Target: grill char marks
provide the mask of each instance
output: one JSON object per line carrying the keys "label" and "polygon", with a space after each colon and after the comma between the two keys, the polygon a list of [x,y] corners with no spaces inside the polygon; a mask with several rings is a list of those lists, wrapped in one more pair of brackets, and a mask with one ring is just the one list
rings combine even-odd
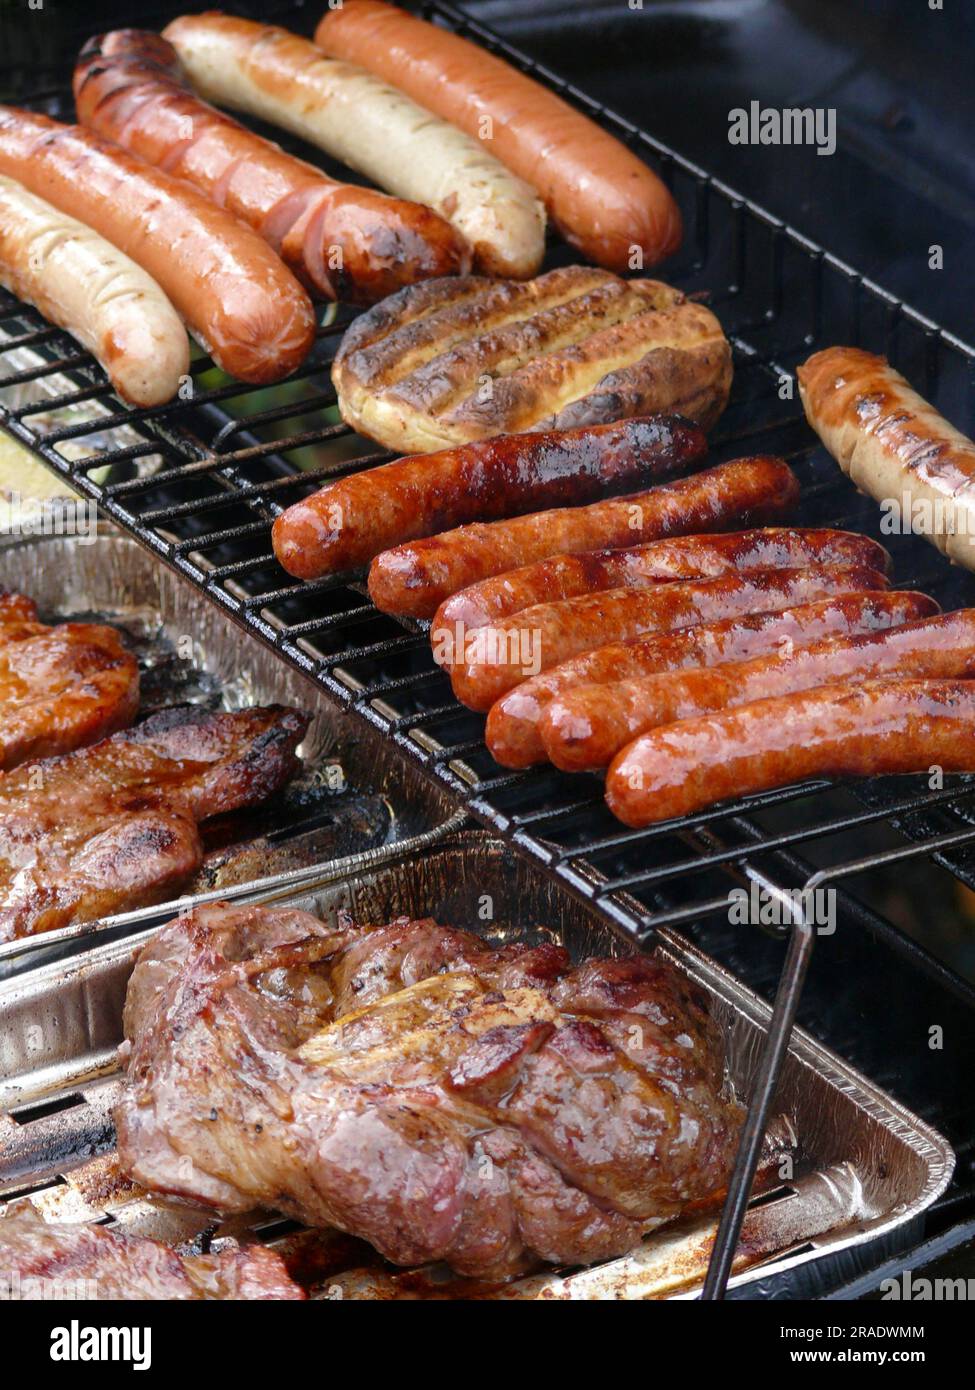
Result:
{"label": "grill char marks", "polygon": [[345,919],[334,929],[298,911],[217,905],[201,908],[168,924],[144,949],[130,982],[123,1022],[130,1046],[128,1086],[116,1114],[121,1162],[134,1180],[151,1189],[232,1212],[268,1205],[313,1225],[335,1226],[371,1241],[386,1257],[401,1265],[444,1259],[459,1273],[490,1280],[508,1277],[541,1260],[581,1264],[623,1253],[688,1202],[706,1198],[724,1185],[741,1115],[723,1096],[723,1049],[702,997],[680,976],[652,958],[596,960],[575,968],[558,945],[489,947],[473,934],[403,917],[382,928],[358,928]]}
{"label": "grill char marks", "polygon": [[422,452],[520,430],[604,423],[627,415],[658,412],[681,413],[708,429],[724,409],[731,383],[731,353],[717,320],[709,310],[658,281],[624,281],[608,272],[577,266],[558,269],[527,283],[493,282],[472,277],[432,282],[403,290],[361,317],[347,332],[335,360],[333,375],[343,416],[356,429],[399,451]]}
{"label": "grill char marks", "polygon": [[179,889],[200,866],[203,854],[196,822],[260,802],[291,779],[298,765],[295,753],[308,721],[296,710],[274,706],[228,713],[182,708],[163,711],[136,727],[82,751],[51,758],[9,774],[0,785],[0,940],[39,933],[164,900]]}

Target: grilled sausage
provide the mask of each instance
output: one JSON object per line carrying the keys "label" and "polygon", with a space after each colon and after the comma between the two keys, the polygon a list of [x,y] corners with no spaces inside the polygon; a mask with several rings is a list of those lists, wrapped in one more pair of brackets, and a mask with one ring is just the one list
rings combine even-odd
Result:
{"label": "grilled sausage", "polygon": [[507,517],[545,506],[563,506],[622,491],[683,469],[706,452],[707,442],[702,430],[678,418],[656,416],[571,431],[508,435],[431,454],[412,456],[338,480],[289,508],[274,522],[273,541],[277,558],[289,573],[305,579],[362,565],[396,542],[424,537],[471,520]]}
{"label": "grilled sausage", "polygon": [[666,725],[640,737],[616,755],[607,775],[606,800],[613,813],[628,826],[639,827],[691,814],[727,799],[768,791],[810,778],[826,776],[871,776],[920,772],[936,767],[946,772],[975,770],[975,681],[893,679],[829,684],[795,694],[758,701],[733,710]]}
{"label": "grilled sausage", "polygon": [[798,370],[799,389],[807,419],[842,469],[860,489],[881,503],[893,524],[920,532],[951,559],[975,570],[975,444],[947,421],[881,357],[854,348],[836,347],[814,354]]}
{"label": "grilled sausage", "polygon": [[648,633],[715,621],[741,614],[785,608],[839,594],[885,589],[887,578],[874,570],[835,567],[760,571],[699,581],[679,581],[644,590],[616,589],[550,604],[539,604],[499,622],[476,630],[465,644],[464,660],[451,669],[451,681],[457,698],[474,710],[487,710],[499,698],[523,680],[606,643],[624,641]]}
{"label": "grilled sausage", "polygon": [[393,548],[377,556],[369,571],[368,588],[375,605],[385,612],[431,618],[444,599],[480,580],[555,555],[626,546],[667,536],[719,529],[737,523],[748,523],[773,519],[797,501],[799,488],[793,473],[781,459],[763,456],[737,460],[641,493],[580,508],[558,509],[493,523],[469,525],[423,540]]}
{"label": "grilled sausage", "polygon": [[370,304],[417,280],[467,272],[470,264],[470,250],[450,225],[430,209],[363,188],[336,182],[193,96],[172,45],[158,35],[129,28],[93,38],[83,47],[73,78],[76,105],[80,122],[167,172],[191,182],[216,203],[241,219],[272,245],[302,282],[326,298]]}
{"label": "grilled sausage", "polygon": [[76,216],[137,262],[159,285],[195,335],[223,369],[246,382],[265,383],[286,376],[298,366],[312,345],[316,321],[309,297],[268,245],[247,227],[187,185],[80,127],[63,125],[34,112],[0,106],[0,173],[14,178],[61,211]]}
{"label": "grilled sausage", "polygon": [[607,767],[617,752],[641,734],[661,725],[842,680],[859,680],[893,675],[927,678],[967,677],[975,673],[975,609],[967,609],[874,633],[834,638],[795,650],[784,649],[767,656],[684,672],[651,676],[604,685],[580,685],[550,701],[539,723],[539,732],[547,757],[563,771],[583,771]]}
{"label": "grilled sausage", "polygon": [[593,260],[622,274],[635,269],[635,254],[642,255],[641,265],[653,264],[678,249],[682,233],[680,213],[669,191],[645,164],[608,133],[545,88],[471,42],[374,0],[345,0],[339,8],[330,8],[316,30],[315,40],[328,54],[360,64],[408,94],[412,99],[485,143],[507,166],[539,191],[553,220],[567,240]]}
{"label": "grilled sausage", "polygon": [[786,648],[809,645],[829,637],[880,631],[938,613],[938,604],[925,594],[900,591],[881,593],[870,591],[839,596],[792,608],[749,614],[604,646],[571,659],[515,687],[492,706],[486,724],[485,741],[496,760],[506,767],[521,768],[546,760],[538,726],[552,700],[580,685],[603,684],[755,658]]}
{"label": "grilled sausage", "polygon": [[311,142],[397,196],[427,205],[445,218],[472,248],[476,265],[487,273],[524,278],[537,272],[544,250],[545,211],[531,188],[513,175],[478,142],[430,114],[362,68],[326,59],[314,44],[283,29],[212,12],[175,19],[164,31],[164,37],[175,47],[194,87],[203,97],[273,123]]}
{"label": "grilled sausage", "polygon": [[137,406],[158,406],[173,398],[189,365],[189,345],[185,328],[161,289],[142,269],[99,234],[25,190],[17,181],[0,176],[0,285],[34,306],[51,322],[71,333],[101,363],[118,395]]}
{"label": "grilled sausage", "polygon": [[457,593],[440,606],[431,626],[434,639],[439,628],[461,624],[468,632],[539,602],[556,601],[614,587],[642,587],[665,580],[716,577],[724,573],[771,568],[797,568],[821,565],[863,566],[890,573],[890,556],[877,542],[857,533],[825,529],[767,528],[707,536],[686,536],[621,550],[606,550],[559,556],[492,577]]}

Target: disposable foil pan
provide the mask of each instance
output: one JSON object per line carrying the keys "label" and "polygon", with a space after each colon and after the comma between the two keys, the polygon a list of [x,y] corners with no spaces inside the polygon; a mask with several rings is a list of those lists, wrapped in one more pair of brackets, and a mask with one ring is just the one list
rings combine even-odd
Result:
{"label": "disposable foil pan", "polygon": [[[469,1297],[516,1299],[629,1299],[692,1296],[705,1270],[718,1212],[699,1213],[653,1233],[634,1254],[582,1270],[547,1270],[498,1289],[474,1288],[439,1268],[402,1271],[385,1264],[364,1245],[333,1233],[309,1233],[268,1214],[214,1226],[212,1216],[166,1204],[132,1188],[117,1168],[110,1111],[120,1085],[115,1060],[126,983],[142,938],[101,944],[0,985],[0,1180],[6,1201],[28,1202],[49,1220],[107,1220],[126,1230],[153,1235],[190,1250],[229,1237],[265,1240],[300,1268],[318,1297],[369,1299]],[[792,1039],[775,1108],[776,1148],[788,1148],[792,1170],[775,1169],[747,1213],[732,1287],[738,1296],[807,1296],[831,1274],[850,1277],[861,1262],[891,1255],[916,1240],[925,1208],[946,1188],[955,1158],[944,1138],[799,1029]],[[293,900],[330,921],[345,907],[359,920],[377,922],[408,913],[471,929],[496,941],[553,939],[564,943],[576,959],[622,949],[606,924],[486,833],[469,831],[427,851]],[[730,1079],[738,1095],[747,1097],[770,1010],[764,1002],[677,934],[662,931],[658,949],[704,990],[726,1039]]]}
{"label": "disposable foil pan", "polygon": [[120,627],[133,644],[142,665],[142,711],[185,701],[229,709],[268,703],[295,704],[313,717],[300,751],[305,770],[294,786],[262,812],[234,820],[244,831],[228,849],[211,856],[203,873],[175,906],[152,908],[0,945],[0,976],[47,958],[76,942],[108,932],[120,934],[172,915],[174,910],[215,891],[219,895],[293,890],[303,882],[328,880],[333,859],[340,872],[372,862],[378,852],[421,836],[420,843],[461,819],[441,792],[401,758],[389,741],[336,709],[312,682],[241,631],[229,617],[136,542],[103,525],[89,543],[84,537],[51,535],[26,538],[0,546],[0,587],[32,596],[45,620],[71,619],[107,621]]}

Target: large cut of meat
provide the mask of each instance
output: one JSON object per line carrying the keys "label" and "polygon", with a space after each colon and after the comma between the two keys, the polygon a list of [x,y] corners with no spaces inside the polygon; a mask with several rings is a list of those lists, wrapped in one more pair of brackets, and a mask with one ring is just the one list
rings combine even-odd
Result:
{"label": "large cut of meat", "polygon": [[200,867],[203,852],[197,822],[260,802],[286,783],[297,769],[296,749],[307,726],[307,716],[286,707],[272,706],[229,713],[182,707],[166,710],[89,748],[20,768],[0,780],[0,941],[46,931],[164,900],[177,891]]}
{"label": "large cut of meat", "polygon": [[157,1241],[90,1224],[49,1224],[31,1214],[0,1219],[0,1300],[24,1301],[46,1299],[99,1300],[298,1300],[306,1295],[291,1279],[280,1257],[264,1247],[230,1248],[214,1254],[182,1256]]}
{"label": "large cut of meat", "polygon": [[726,1183],[741,1114],[723,1092],[723,1050],[702,996],[667,964],[648,957],[595,959],[573,968],[564,950],[552,944],[491,949],[470,933],[403,918],[381,928],[329,927],[299,910],[217,905],[198,909],[166,925],[144,949],[130,982],[124,1013],[128,1084],[116,1116],[121,1163],[139,1185],[230,1213],[270,1206],[314,1226],[335,1226],[364,1238],[399,1265],[444,1260],[462,1274],[488,1279],[506,1278],[539,1261],[585,1263],[620,1255],[688,1203],[714,1194]]}
{"label": "large cut of meat", "polygon": [[135,659],[123,646],[119,635],[112,627],[82,623],[67,623],[53,627],[30,621],[6,621],[0,604],[0,770],[6,771],[32,759],[45,758],[86,746],[129,725],[137,713],[139,700],[139,672]]}

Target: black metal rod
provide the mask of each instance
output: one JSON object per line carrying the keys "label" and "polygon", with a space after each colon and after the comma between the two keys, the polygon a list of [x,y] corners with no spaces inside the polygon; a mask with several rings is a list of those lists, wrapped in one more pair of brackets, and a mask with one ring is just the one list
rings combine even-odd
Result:
{"label": "black metal rod", "polygon": [[731,1272],[743,1221],[750,1198],[771,1110],[787,1050],[815,940],[815,932],[803,915],[791,925],[788,948],[738,1149],[701,1296],[705,1302],[723,1299]]}

